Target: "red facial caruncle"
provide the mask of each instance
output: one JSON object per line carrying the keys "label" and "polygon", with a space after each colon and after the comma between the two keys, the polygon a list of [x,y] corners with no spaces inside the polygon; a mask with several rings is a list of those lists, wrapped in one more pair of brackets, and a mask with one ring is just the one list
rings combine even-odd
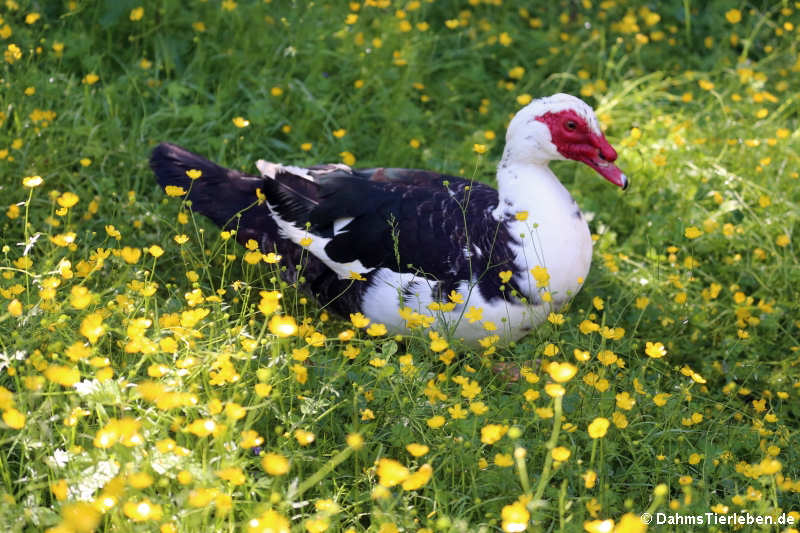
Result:
{"label": "red facial caruncle", "polygon": [[559,112],[549,112],[535,118],[547,126],[551,134],[551,140],[560,154],[566,158],[585,163],[606,179],[624,190],[628,185],[628,180],[624,173],[613,163],[617,158],[617,153],[601,133],[596,133],[578,113],[570,108]]}

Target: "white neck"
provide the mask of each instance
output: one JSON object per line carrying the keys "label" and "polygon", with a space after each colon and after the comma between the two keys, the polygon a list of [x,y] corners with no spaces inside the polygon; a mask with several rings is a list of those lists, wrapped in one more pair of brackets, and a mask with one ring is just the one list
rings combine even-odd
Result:
{"label": "white neck", "polygon": [[570,194],[550,169],[546,161],[538,162],[526,162],[512,161],[504,154],[503,158],[498,166],[497,175],[499,202],[492,215],[497,221],[512,219],[518,212],[526,211],[531,219],[535,219],[537,214],[547,211],[556,204],[560,207],[569,208],[574,202]]}
{"label": "white neck", "polygon": [[[519,280],[521,290],[529,294],[535,291],[535,281],[527,274],[532,267],[538,265],[546,267],[551,275],[550,290],[557,308],[581,287],[578,278],[586,277],[591,259],[592,242],[587,224],[573,198],[545,162],[538,163],[511,161],[504,155],[497,172],[499,203],[492,213],[495,220],[506,224],[512,237],[520,239],[516,261],[518,267],[525,277]],[[528,212],[527,220],[519,221],[514,216],[521,212]]]}

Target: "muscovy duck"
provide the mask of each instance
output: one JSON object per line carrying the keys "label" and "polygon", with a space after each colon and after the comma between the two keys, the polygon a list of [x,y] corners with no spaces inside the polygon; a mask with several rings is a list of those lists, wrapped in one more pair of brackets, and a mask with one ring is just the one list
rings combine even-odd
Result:
{"label": "muscovy duck", "polygon": [[613,162],[618,156],[602,132],[592,108],[578,98],[562,93],[532,101],[515,114],[508,127],[504,152],[497,170],[497,189],[478,182],[433,171],[395,168],[354,169],[342,164],[302,167],[257,161],[258,176],[222,167],[175,145],[163,143],[154,148],[150,162],[161,186],[191,199],[191,209],[208,217],[223,229],[234,230],[239,243],[256,242],[262,253],[280,254],[286,279],[295,282],[300,272],[319,303],[345,317],[355,312],[387,327],[390,332],[403,333],[410,327],[431,327],[472,344],[487,338],[492,342],[516,340],[560,308],[580,289],[590,269],[592,241],[586,220],[569,193],[548,166],[549,161],[569,159],[585,163],[609,181],[625,190],[629,180]]}

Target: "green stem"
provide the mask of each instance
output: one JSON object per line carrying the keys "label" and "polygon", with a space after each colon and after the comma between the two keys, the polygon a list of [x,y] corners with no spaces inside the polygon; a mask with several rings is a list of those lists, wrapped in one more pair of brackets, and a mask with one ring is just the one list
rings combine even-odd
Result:
{"label": "green stem", "polygon": [[520,446],[514,449],[514,455],[521,483],[525,494],[530,494],[531,491],[525,458],[526,456],[526,450]]}
{"label": "green stem", "polygon": [[338,453],[326,463],[315,473],[298,486],[298,488],[294,492],[290,494],[288,499],[294,500],[300,498],[304,492],[318,483],[323,479],[337,466],[351,455],[354,449],[348,446],[348,447]]}
{"label": "green stem", "polygon": [[550,478],[553,460],[551,451],[555,448],[561,428],[562,406],[562,397],[557,395],[554,399],[554,417],[553,430],[550,438],[546,444],[547,453],[539,482],[533,499],[535,501],[540,499]]}
{"label": "green stem", "polygon": [[[29,210],[32,199],[33,193],[33,188],[30,188],[29,192],[29,196],[25,206],[24,229],[23,227],[24,234],[23,243],[27,248],[29,235],[28,231],[29,217]],[[26,289],[25,293],[26,297],[26,304],[30,305],[30,285],[29,276],[26,276],[25,279]]]}

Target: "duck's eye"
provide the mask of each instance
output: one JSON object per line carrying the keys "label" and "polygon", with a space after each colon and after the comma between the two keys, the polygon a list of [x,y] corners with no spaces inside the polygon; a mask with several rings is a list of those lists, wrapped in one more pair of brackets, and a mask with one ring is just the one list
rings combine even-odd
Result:
{"label": "duck's eye", "polygon": [[568,120],[565,124],[566,129],[570,131],[575,131],[577,128],[577,124],[576,122],[572,120]]}

